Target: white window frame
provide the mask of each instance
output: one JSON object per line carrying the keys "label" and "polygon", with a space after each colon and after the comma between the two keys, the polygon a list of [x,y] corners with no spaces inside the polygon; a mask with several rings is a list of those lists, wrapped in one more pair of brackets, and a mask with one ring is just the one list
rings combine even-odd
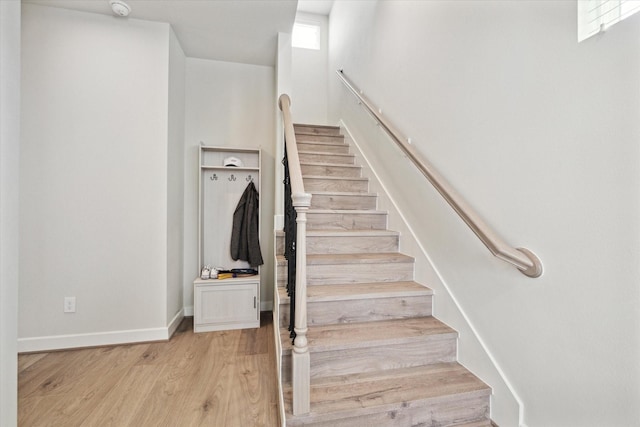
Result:
{"label": "white window frame", "polygon": [[640,11],[640,0],[578,0],[578,41],[580,42],[594,35],[604,31],[619,22]]}

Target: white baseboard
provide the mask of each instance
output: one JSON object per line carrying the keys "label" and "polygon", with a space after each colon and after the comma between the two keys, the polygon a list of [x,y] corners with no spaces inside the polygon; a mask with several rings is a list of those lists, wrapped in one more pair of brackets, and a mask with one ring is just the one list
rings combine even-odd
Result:
{"label": "white baseboard", "polygon": [[171,321],[168,326],[168,338],[171,338],[180,324],[184,317],[184,307],[183,309],[179,310]]}
{"label": "white baseboard", "polygon": [[186,317],[190,317],[194,315],[194,307],[192,306],[186,306],[188,307],[184,307],[183,312],[184,310],[184,316]]}
{"label": "white baseboard", "polygon": [[57,350],[112,345],[156,341],[164,341],[168,340],[169,336],[167,327],[155,328],[105,332],[78,334],[25,338],[18,338],[18,351],[19,353]]}

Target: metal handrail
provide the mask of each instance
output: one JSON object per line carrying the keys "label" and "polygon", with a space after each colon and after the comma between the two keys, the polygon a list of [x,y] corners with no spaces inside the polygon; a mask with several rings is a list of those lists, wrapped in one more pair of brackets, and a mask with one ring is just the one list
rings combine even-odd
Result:
{"label": "metal handrail", "polygon": [[387,120],[378,113],[378,109],[364,96],[344,74],[342,70],[336,70],[337,75],[345,85],[358,99],[367,111],[371,114],[384,130],[407,156],[461,218],[471,229],[494,256],[515,266],[524,274],[533,278],[541,276],[544,269],[539,258],[532,252],[525,248],[515,248],[509,245],[484,222],[480,217],[460,195],[436,170],[429,162],[424,159],[401,133]]}

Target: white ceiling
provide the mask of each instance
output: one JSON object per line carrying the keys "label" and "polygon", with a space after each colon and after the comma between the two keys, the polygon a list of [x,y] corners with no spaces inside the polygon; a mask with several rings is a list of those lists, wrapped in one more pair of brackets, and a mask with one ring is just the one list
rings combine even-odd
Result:
{"label": "white ceiling", "polygon": [[301,12],[312,13],[320,15],[329,15],[333,6],[334,0],[299,0],[297,9]]}
{"label": "white ceiling", "polygon": [[[186,55],[190,57],[270,66],[274,65],[276,54],[278,32],[290,33],[294,22],[297,4],[297,0],[125,0],[132,10],[128,18],[113,18],[117,19],[138,19],[170,23]],[[23,0],[23,2],[108,15],[113,15],[108,0]],[[322,1],[302,0],[302,6],[311,8],[307,12],[329,14],[331,1]]]}

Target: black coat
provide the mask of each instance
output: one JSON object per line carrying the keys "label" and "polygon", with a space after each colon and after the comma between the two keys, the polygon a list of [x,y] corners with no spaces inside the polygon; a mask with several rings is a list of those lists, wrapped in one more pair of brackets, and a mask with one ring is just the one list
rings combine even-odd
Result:
{"label": "black coat", "polygon": [[241,197],[233,215],[233,224],[230,249],[232,260],[243,260],[248,262],[253,268],[263,264],[259,240],[259,195],[252,180],[248,185]]}

